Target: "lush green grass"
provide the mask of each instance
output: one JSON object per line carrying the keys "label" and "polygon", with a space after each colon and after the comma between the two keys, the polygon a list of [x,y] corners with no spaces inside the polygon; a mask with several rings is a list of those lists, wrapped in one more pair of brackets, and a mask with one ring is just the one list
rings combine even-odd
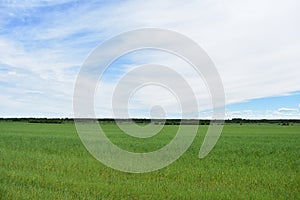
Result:
{"label": "lush green grass", "polygon": [[[40,124],[0,122],[0,199],[133,199],[147,198],[158,199],[300,199],[300,126],[248,125],[244,126],[236,125],[226,125],[221,137],[213,151],[204,159],[198,159],[198,153],[207,126],[202,126],[196,139],[187,152],[178,160],[164,169],[154,172],[142,174],[129,174],[116,171],[105,166],[96,160],[88,153],[77,135],[74,124]],[[140,144],[134,139],[124,136],[114,124],[105,124],[104,129],[109,130],[111,140],[123,148],[134,151],[149,151],[162,146],[172,138],[172,132],[176,132],[177,126],[166,126],[163,132],[151,139],[143,140]]]}

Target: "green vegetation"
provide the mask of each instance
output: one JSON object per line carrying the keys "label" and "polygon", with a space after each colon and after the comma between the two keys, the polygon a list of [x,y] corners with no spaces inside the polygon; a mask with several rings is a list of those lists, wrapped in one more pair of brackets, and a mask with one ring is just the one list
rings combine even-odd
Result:
{"label": "green vegetation", "polygon": [[[154,172],[142,174],[130,174],[116,171],[105,166],[93,158],[87,151],[79,139],[73,123],[30,123],[1,121],[0,126],[0,199],[143,199],[147,198],[156,199],[296,199],[300,197],[300,126],[262,125],[226,125],[219,141],[211,153],[204,159],[198,159],[198,154],[207,126],[201,126],[198,135],[189,150],[177,161],[165,168]],[[164,145],[173,137],[173,133],[177,131],[177,126],[165,126],[162,132],[153,138],[143,140],[140,144],[134,139],[122,134],[116,125],[112,123],[105,123],[102,128],[109,131],[109,136],[113,142],[126,149],[134,151],[151,151]]]}

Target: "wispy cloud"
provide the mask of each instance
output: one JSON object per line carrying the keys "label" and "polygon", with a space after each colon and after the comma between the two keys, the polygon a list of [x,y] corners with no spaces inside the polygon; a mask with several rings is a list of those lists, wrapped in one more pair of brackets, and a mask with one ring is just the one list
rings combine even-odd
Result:
{"label": "wispy cloud", "polygon": [[300,111],[296,108],[282,108],[278,109],[278,112],[298,112]]}
{"label": "wispy cloud", "polygon": [[[185,34],[203,46],[216,65],[223,80],[228,103],[241,102],[252,99],[285,94],[300,90],[299,74],[300,34],[299,22],[300,16],[298,11],[300,6],[297,0],[277,1],[264,0],[244,1],[222,1],[218,0],[208,1],[192,1],[188,2],[176,1],[85,1],[54,1],[25,1],[17,4],[12,1],[7,1],[0,5],[0,80],[1,100],[0,115],[4,116],[25,115],[72,116],[72,97],[74,84],[79,68],[89,53],[100,43],[116,34],[133,29],[147,27],[154,27],[171,29]],[[188,73],[189,70],[180,68],[181,61],[152,53],[145,59],[145,54],[135,55],[127,58],[131,62],[145,63],[149,61],[174,65],[186,77],[198,96],[201,110],[209,108],[209,95],[205,90],[202,80]],[[135,97],[141,102],[146,102],[152,94],[150,90]],[[109,101],[99,106],[98,114],[109,113]],[[130,69],[132,65],[120,65],[126,69],[116,72],[120,75]],[[110,92],[114,84],[110,82],[104,82],[106,90]],[[142,103],[138,109],[144,110],[146,106]],[[282,113],[274,108],[273,116],[275,111]]]}
{"label": "wispy cloud", "polygon": [[262,110],[248,111],[244,110],[238,111],[227,111],[226,114],[226,118],[229,119],[235,118],[254,119],[300,119],[300,114],[299,110],[295,109],[278,109],[276,110]]}

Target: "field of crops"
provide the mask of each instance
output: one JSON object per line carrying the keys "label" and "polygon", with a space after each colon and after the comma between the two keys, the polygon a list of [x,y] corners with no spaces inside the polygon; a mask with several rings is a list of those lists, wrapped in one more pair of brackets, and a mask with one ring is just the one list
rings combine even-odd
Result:
{"label": "field of crops", "polygon": [[[143,199],[147,198],[156,199],[300,199],[300,126],[254,125],[226,125],[220,139],[215,147],[205,159],[199,159],[198,154],[207,126],[201,126],[198,135],[189,150],[177,161],[165,168],[158,171],[142,174],[132,174],[116,171],[102,164],[91,156],[80,141],[73,123],[53,124],[10,122],[0,122],[0,199]],[[163,146],[172,138],[178,127],[174,126],[165,126],[161,133],[149,139],[134,139],[121,133],[115,124],[104,124],[103,128],[109,132],[109,138],[122,148],[137,152],[145,152],[154,150]]]}

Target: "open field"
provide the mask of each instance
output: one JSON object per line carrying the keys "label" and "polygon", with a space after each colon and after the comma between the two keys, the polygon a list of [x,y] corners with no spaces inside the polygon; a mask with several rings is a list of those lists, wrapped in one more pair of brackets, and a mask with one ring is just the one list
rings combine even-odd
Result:
{"label": "open field", "polygon": [[[142,174],[131,174],[116,171],[105,166],[93,158],[87,151],[81,142],[77,134],[73,123],[53,124],[10,122],[0,122],[0,199],[138,199],[142,198],[163,199],[300,199],[300,126],[256,125],[226,125],[219,141],[211,153],[204,159],[199,159],[198,154],[207,126],[201,126],[198,135],[189,150],[179,159],[168,167],[158,171]],[[166,126],[161,133],[151,139],[145,139],[138,143],[138,139],[133,139],[121,134],[116,125],[112,124],[104,124],[104,129],[109,130],[111,140],[122,148],[138,152],[147,152],[163,146],[170,140],[178,126]]]}

